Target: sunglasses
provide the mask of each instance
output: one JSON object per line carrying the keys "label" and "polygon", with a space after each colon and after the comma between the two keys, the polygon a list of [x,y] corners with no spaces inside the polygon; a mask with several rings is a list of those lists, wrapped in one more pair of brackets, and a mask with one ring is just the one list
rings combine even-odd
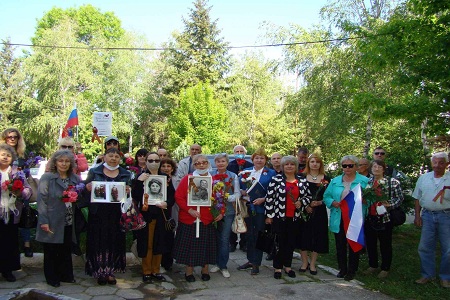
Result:
{"label": "sunglasses", "polygon": [[385,152],[374,152],[375,155],[385,155]]}
{"label": "sunglasses", "polygon": [[158,163],[161,161],[157,159],[150,159],[146,161],[150,163],[156,163],[154,162]]}
{"label": "sunglasses", "polygon": [[353,168],[354,166],[354,164],[342,164],[342,168]]}
{"label": "sunglasses", "polygon": [[118,142],[116,141],[109,141],[105,144],[108,145],[118,145]]}
{"label": "sunglasses", "polygon": [[60,148],[65,149],[72,149],[75,147],[73,146],[69,145],[71,146],[67,145],[60,145]]}
{"label": "sunglasses", "polygon": [[19,139],[19,136],[7,136],[6,139],[10,140],[14,140]]}
{"label": "sunglasses", "polygon": [[197,166],[200,165],[207,165],[208,163],[208,161],[204,161],[202,162],[197,162],[193,164]]}

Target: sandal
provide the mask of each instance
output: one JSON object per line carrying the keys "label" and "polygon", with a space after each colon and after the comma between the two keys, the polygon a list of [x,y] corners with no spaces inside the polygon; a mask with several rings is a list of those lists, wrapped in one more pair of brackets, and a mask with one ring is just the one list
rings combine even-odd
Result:
{"label": "sandal", "polygon": [[204,281],[209,281],[210,279],[210,275],[207,273],[202,273],[201,275],[201,279]]}

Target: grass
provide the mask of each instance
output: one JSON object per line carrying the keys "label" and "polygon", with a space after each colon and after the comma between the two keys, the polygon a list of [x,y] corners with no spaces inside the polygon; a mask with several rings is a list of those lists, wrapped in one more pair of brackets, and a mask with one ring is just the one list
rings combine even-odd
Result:
{"label": "grass", "polygon": [[[415,280],[421,277],[420,270],[420,261],[417,250],[420,237],[420,230],[411,224],[406,224],[401,226],[394,228],[393,237],[393,259],[391,269],[387,278],[382,280],[377,278],[376,275],[365,275],[361,272],[368,268],[368,259],[367,254],[361,255],[359,269],[356,279],[364,284],[366,288],[378,291],[397,299],[450,299],[450,290],[442,288],[438,280],[436,280],[432,283],[421,285],[414,284]],[[320,264],[332,267],[337,268],[334,235],[330,233],[329,237],[330,241],[330,253],[319,256],[318,260]],[[437,248],[437,268],[439,267],[440,257],[440,250]]]}

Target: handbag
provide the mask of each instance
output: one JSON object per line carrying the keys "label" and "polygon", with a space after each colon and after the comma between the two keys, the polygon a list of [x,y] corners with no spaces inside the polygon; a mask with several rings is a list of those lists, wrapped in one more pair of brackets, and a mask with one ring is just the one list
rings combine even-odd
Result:
{"label": "handbag", "polygon": [[176,225],[177,225],[174,219],[173,218],[167,219],[167,218],[163,209],[161,208],[162,213],[165,221],[165,227],[166,231],[175,231]]}
{"label": "handbag", "polygon": [[[121,211],[122,213],[120,219],[120,224],[122,232],[126,232],[129,231],[142,229],[146,226],[146,222],[142,215],[134,204],[130,197],[126,197],[128,198],[121,204]],[[130,194],[131,196],[131,191]]]}
{"label": "handbag", "polygon": [[28,228],[28,229],[37,227],[38,219],[38,214],[37,210],[33,208],[29,205],[24,205],[22,209],[22,211],[19,223],[19,227],[22,228]]}
{"label": "handbag", "polygon": [[244,218],[242,215],[242,209],[241,211],[242,203],[241,204],[239,199],[236,204],[236,208],[235,210],[236,212],[235,217],[232,224],[232,232],[236,233],[236,234],[240,233],[244,233],[247,232],[247,228],[245,223]]}
{"label": "handbag", "polygon": [[260,231],[258,232],[258,236],[256,242],[255,248],[267,253],[267,254],[276,255],[278,251],[279,247],[278,246],[277,237],[276,233],[273,232],[270,225],[270,230],[267,226],[264,231]]}
{"label": "handbag", "polygon": [[405,223],[406,219],[406,214],[401,207],[397,207],[389,211],[390,217],[390,221],[391,221],[393,226],[399,226]]}
{"label": "handbag", "polygon": [[366,221],[373,230],[378,231],[385,230],[385,225],[383,222],[383,216],[375,215],[368,215],[366,219]]}
{"label": "handbag", "polygon": [[38,189],[38,184],[39,180],[38,179],[34,179],[31,175],[26,178],[27,182],[32,190],[32,193],[30,198],[29,199],[29,203],[33,203],[37,201]]}

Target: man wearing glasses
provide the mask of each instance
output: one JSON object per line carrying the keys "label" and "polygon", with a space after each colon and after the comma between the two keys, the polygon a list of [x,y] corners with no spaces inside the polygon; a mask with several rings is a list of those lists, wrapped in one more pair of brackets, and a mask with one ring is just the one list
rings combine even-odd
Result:
{"label": "man wearing glasses", "polygon": [[[373,153],[373,159],[376,160],[380,160],[385,161],[386,156],[386,152],[381,146],[377,146],[379,147],[376,147]],[[393,177],[395,178],[398,174],[399,173],[393,166],[386,164],[386,168],[385,173],[386,176]]]}
{"label": "man wearing glasses", "polygon": [[192,144],[190,148],[189,156],[183,159],[178,163],[177,172],[175,176],[173,178],[173,185],[175,189],[178,187],[179,183],[183,177],[187,175],[192,173],[194,170],[192,163],[192,159],[195,155],[200,154],[202,153],[202,149],[200,145],[196,144]]}

